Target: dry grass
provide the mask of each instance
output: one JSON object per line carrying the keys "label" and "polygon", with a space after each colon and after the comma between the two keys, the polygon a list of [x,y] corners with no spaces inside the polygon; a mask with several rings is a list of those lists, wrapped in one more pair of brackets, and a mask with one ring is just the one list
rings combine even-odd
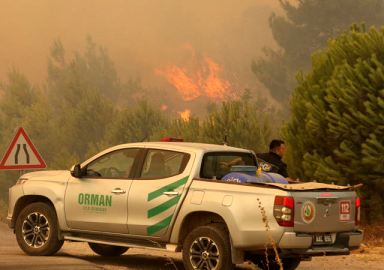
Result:
{"label": "dry grass", "polygon": [[355,260],[360,261],[366,262],[369,261],[383,261],[383,260],[382,256],[374,255],[366,254],[368,255],[359,255],[354,257]]}
{"label": "dry grass", "polygon": [[365,223],[360,225],[360,230],[361,228],[364,232],[363,238],[363,242],[366,246],[370,248],[379,247],[383,247],[384,245],[384,225],[383,221],[377,221],[369,224]]}
{"label": "dry grass", "polygon": [[[268,234],[269,239],[272,246],[275,252],[275,258],[277,262],[280,267],[280,270],[283,270],[283,265],[278,253],[275,241],[274,240],[272,237],[269,226],[268,221],[264,207],[262,207],[262,204],[259,198],[257,198],[257,199],[262,216],[262,219],[265,224],[265,229]],[[265,251],[266,258],[266,262],[268,270],[269,268],[268,251],[267,242],[265,246],[266,252]]]}
{"label": "dry grass", "polygon": [[6,202],[2,199],[0,197],[0,221],[6,222],[5,221],[7,216],[8,206],[7,202]]}

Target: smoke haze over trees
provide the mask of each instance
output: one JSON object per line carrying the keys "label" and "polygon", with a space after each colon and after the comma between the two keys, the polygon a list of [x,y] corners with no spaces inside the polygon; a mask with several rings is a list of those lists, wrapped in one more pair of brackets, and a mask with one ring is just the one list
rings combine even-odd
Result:
{"label": "smoke haze over trees", "polygon": [[285,14],[280,16],[276,14],[272,14],[269,19],[269,22],[274,38],[281,49],[275,50],[268,47],[264,48],[265,57],[253,61],[252,68],[257,77],[269,90],[272,97],[278,101],[284,103],[288,103],[293,89],[297,84],[295,75],[301,68],[305,73],[311,69],[310,55],[315,52],[326,47],[328,39],[331,39],[349,29],[350,24],[364,22],[368,27],[373,25],[380,26],[384,24],[384,2],[381,0],[305,0],[301,1],[295,0],[291,1],[279,0]]}
{"label": "smoke haze over trees", "polygon": [[[33,85],[43,85],[48,76],[46,61],[52,42],[59,40],[65,50],[64,60],[68,61],[77,53],[81,52],[88,46],[86,37],[89,36],[106,50],[114,64],[122,88],[127,94],[136,89],[144,90],[140,94],[136,92],[137,98],[148,98],[151,94],[145,90],[155,90],[167,95],[168,104],[156,104],[157,109],[166,105],[169,112],[175,109],[175,113],[189,109],[192,115],[199,114],[196,105],[182,101],[177,89],[164,75],[156,74],[156,70],[164,72],[176,67],[184,71],[189,78],[193,79],[199,68],[204,66],[207,58],[216,64],[218,69],[214,75],[224,81],[230,81],[230,86],[226,90],[240,95],[245,88],[250,88],[253,94],[266,93],[264,88],[259,84],[249,68],[250,60],[259,55],[262,47],[266,45],[274,47],[274,42],[268,26],[268,15],[278,7],[278,0],[243,0],[177,1],[131,0],[125,1],[117,0],[105,1],[101,0],[63,1],[36,0],[30,1],[15,0],[2,2],[0,12],[0,21],[3,26],[0,30],[0,36],[4,42],[0,43],[0,53],[2,60],[0,67],[0,81],[6,80],[8,71],[16,68],[29,79]],[[217,99],[205,96],[203,92],[196,101],[206,103],[212,99],[219,104],[224,98]],[[114,85],[110,92],[117,90]]]}
{"label": "smoke haze over trees", "polygon": [[[4,95],[0,101],[0,152],[5,152],[15,130],[20,126],[24,127],[36,147],[50,169],[69,169],[72,165],[84,161],[93,155],[113,145],[146,140],[158,140],[163,137],[182,137],[189,142],[206,142],[221,144],[224,140],[224,134],[228,134],[230,144],[256,150],[254,151],[266,150],[267,142],[276,132],[277,127],[267,114],[268,108],[266,101],[262,107],[247,103],[250,95],[246,93],[237,101],[227,101],[214,108],[205,120],[194,117],[184,119],[171,117],[159,108],[155,108],[150,103],[156,104],[156,99],[162,100],[160,93],[153,93],[145,100],[135,97],[135,93],[141,93],[142,88],[131,89],[127,97],[126,86],[120,83],[114,66],[106,50],[95,43],[89,36],[84,53],[75,53],[73,58],[66,58],[66,51],[59,38],[54,41],[48,61],[48,79],[42,88],[32,86],[27,77],[16,68],[8,73],[8,79],[0,85]],[[18,171],[0,171],[0,197],[6,197],[6,192],[16,181]],[[122,100],[129,100],[129,106],[119,104]],[[140,85],[136,82],[130,82],[131,85]],[[242,132],[246,129],[251,132]]]}

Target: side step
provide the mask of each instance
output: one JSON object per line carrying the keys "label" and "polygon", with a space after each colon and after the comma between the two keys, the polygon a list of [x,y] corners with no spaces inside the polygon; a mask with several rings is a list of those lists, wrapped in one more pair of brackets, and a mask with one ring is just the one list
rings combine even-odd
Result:
{"label": "side step", "polygon": [[160,243],[152,240],[146,239],[123,238],[119,237],[101,236],[96,235],[92,234],[68,233],[61,233],[65,240],[72,241],[85,242],[89,242],[108,245],[129,247],[130,248],[141,248],[146,249],[159,250],[173,252],[181,252],[181,246],[173,244]]}

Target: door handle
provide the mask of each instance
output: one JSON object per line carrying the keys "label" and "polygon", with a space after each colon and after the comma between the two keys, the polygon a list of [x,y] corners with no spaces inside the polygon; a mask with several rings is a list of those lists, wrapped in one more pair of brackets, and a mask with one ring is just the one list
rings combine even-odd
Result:
{"label": "door handle", "polygon": [[166,191],[168,192],[163,192],[163,194],[169,196],[169,197],[178,195],[180,193],[176,191]]}
{"label": "door handle", "polygon": [[119,189],[121,188],[117,188],[111,191],[111,193],[113,193],[117,195],[121,194],[125,194],[127,192],[124,190]]}

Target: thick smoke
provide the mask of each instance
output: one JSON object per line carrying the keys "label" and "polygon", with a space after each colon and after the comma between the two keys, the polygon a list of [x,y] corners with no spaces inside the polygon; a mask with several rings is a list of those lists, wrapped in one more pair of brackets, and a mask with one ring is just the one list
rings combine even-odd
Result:
{"label": "thick smoke", "polygon": [[2,26],[0,30],[0,53],[2,61],[0,67],[0,81],[6,80],[8,71],[15,66],[35,84],[42,84],[47,76],[47,57],[54,40],[60,38],[66,50],[68,57],[73,57],[72,51],[82,52],[85,48],[86,38],[88,34],[100,45],[107,48],[122,81],[132,76],[141,76],[144,86],[173,89],[177,91],[164,76],[159,75],[154,71],[164,69],[171,64],[182,68],[187,66],[191,56],[191,50],[186,50],[186,45],[193,47],[197,57],[210,59],[222,68],[226,80],[230,80],[233,87],[240,91],[246,88],[257,88],[255,79],[250,68],[251,61],[262,55],[261,50],[263,46],[275,46],[268,24],[269,15],[278,9],[278,0],[204,0],[190,1],[170,0],[166,1],[150,0],[81,0],[60,0],[56,1],[46,0],[25,1],[24,0],[1,1],[0,20]]}

